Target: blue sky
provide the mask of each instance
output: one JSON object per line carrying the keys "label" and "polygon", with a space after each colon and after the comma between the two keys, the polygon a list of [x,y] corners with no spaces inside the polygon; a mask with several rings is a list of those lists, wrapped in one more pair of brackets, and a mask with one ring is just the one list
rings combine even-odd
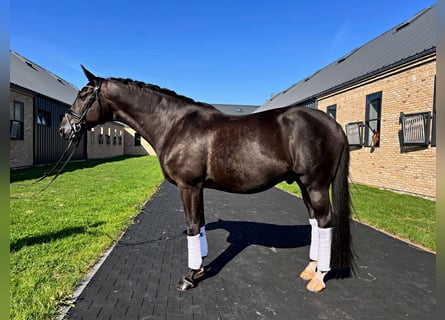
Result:
{"label": "blue sky", "polygon": [[421,10],[436,3],[431,0],[394,0],[354,1],[240,0],[215,1],[189,0],[65,1],[57,0],[27,1],[15,0],[10,2],[10,48],[80,88],[87,82],[79,66],[83,64],[94,73],[103,77],[124,77],[159,85],[170,89],[199,101],[211,103],[244,104],[262,105],[271,95],[280,92],[323,67],[399,24]]}

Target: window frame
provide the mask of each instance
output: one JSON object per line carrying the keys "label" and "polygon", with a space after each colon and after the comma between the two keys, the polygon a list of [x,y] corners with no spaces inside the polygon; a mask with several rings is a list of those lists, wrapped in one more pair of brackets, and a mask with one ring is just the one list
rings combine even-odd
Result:
{"label": "window frame", "polygon": [[17,120],[10,120],[10,140],[24,140],[24,128],[23,123]]}
{"label": "window frame", "polygon": [[24,106],[24,102],[15,100],[12,102],[14,103],[13,108],[13,119],[10,119],[10,140],[24,140],[24,110],[25,110]]}
{"label": "window frame", "polygon": [[[52,116],[50,111],[42,109],[38,109],[36,115],[36,124],[40,126],[47,127],[51,127],[51,118]],[[45,123],[43,122],[46,121]]]}
{"label": "window frame", "polygon": [[141,135],[136,132],[135,131],[134,140],[134,146],[141,146]]}
{"label": "window frame", "polygon": [[[372,138],[373,134],[372,130],[376,130],[381,133],[381,126],[382,104],[382,99],[383,95],[381,91],[366,95],[365,116],[363,139],[364,137],[363,144],[366,147],[372,147]],[[370,114],[372,110],[371,107],[373,107],[372,102],[377,101],[375,100],[379,100],[379,106],[377,111],[376,108],[373,108],[377,115],[376,117],[371,118]],[[377,122],[377,125],[372,127],[371,122]],[[373,147],[380,147],[380,141]]]}
{"label": "window frame", "polygon": [[337,106],[338,105],[335,104],[328,106],[326,110],[327,110],[327,114],[333,118],[335,120],[336,120]]}
{"label": "window frame", "polygon": [[[427,111],[428,112],[419,112],[415,113],[405,114],[401,111],[399,121],[401,125],[401,143],[402,147],[418,146],[419,147],[427,147],[430,143],[430,133],[431,117],[431,113]],[[406,139],[408,134],[407,129],[413,136],[418,137],[422,136],[424,140],[419,140],[415,141]],[[418,133],[420,127],[424,130]],[[411,118],[413,122],[408,122]],[[418,126],[422,123],[422,127]],[[414,127],[409,127],[412,125]]]}

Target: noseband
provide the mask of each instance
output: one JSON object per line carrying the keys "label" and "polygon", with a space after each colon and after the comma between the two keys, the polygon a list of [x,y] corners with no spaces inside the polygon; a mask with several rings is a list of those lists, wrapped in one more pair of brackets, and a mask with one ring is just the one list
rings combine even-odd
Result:
{"label": "noseband", "polygon": [[[97,100],[101,112],[102,114],[102,105],[101,100],[99,94],[101,87],[103,79],[99,79],[96,87],[92,87],[94,90],[92,94],[87,102],[82,114],[77,113],[71,109],[66,110],[65,115],[67,121],[71,127],[72,135],[71,139],[79,138],[83,132],[88,126],[86,119],[87,114],[93,103]],[[78,120],[76,123],[70,122],[67,116],[68,115]]]}

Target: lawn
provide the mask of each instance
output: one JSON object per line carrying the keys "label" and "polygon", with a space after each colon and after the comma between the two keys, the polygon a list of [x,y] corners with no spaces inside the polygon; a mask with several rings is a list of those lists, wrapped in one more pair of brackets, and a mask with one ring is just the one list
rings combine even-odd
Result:
{"label": "lawn", "polygon": [[68,164],[66,170],[46,191],[38,193],[48,179],[34,185],[30,184],[50,168],[42,167],[11,171],[10,198],[10,319],[54,319],[58,308],[69,300],[74,289],[102,254],[132,222],[133,218],[139,213],[145,201],[152,196],[163,179],[156,157],[129,157],[109,160],[93,160]]}
{"label": "lawn", "polygon": [[[353,218],[358,221],[367,224],[432,251],[436,252],[436,202],[414,196],[402,194],[358,184],[350,184],[351,197],[354,210]],[[301,197],[300,190],[296,183],[289,185],[284,182],[277,185],[281,189],[287,191]]]}

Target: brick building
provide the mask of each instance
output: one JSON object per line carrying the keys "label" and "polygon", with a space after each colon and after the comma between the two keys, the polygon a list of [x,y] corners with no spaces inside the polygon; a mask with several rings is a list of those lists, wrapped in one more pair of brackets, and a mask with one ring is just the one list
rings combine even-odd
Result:
{"label": "brick building", "polygon": [[[60,138],[58,131],[60,121],[64,114],[66,109],[70,107],[77,94],[78,89],[71,84],[15,52],[10,50],[10,167],[19,167],[56,162],[69,142]],[[85,139],[83,139],[73,157],[74,160],[85,159],[86,155],[85,148]]]}
{"label": "brick building", "polygon": [[104,124],[97,126],[93,128],[87,132],[87,151],[88,159],[105,158],[117,156],[124,154],[124,125],[116,122],[108,122]]}
{"label": "brick building", "polygon": [[[321,109],[330,114],[346,129],[351,149],[350,177],[352,181],[378,187],[435,199],[436,195],[436,164],[435,107],[436,73],[436,24],[435,15],[436,7],[432,6],[418,13],[411,18],[355,50],[273,97],[257,110],[257,112],[289,105],[295,105]],[[380,141],[375,151],[370,148],[372,130],[378,130],[380,134]]]}
{"label": "brick building", "polygon": [[[13,51],[10,51],[10,142],[10,168],[24,167],[39,164],[56,163],[69,143],[61,138],[58,131],[60,122],[65,113],[66,109],[70,108],[78,93],[78,88],[26,58]],[[77,160],[92,158],[103,158],[119,156],[124,154],[124,125],[116,122],[110,122],[95,128],[84,136],[77,150],[72,159]]]}

